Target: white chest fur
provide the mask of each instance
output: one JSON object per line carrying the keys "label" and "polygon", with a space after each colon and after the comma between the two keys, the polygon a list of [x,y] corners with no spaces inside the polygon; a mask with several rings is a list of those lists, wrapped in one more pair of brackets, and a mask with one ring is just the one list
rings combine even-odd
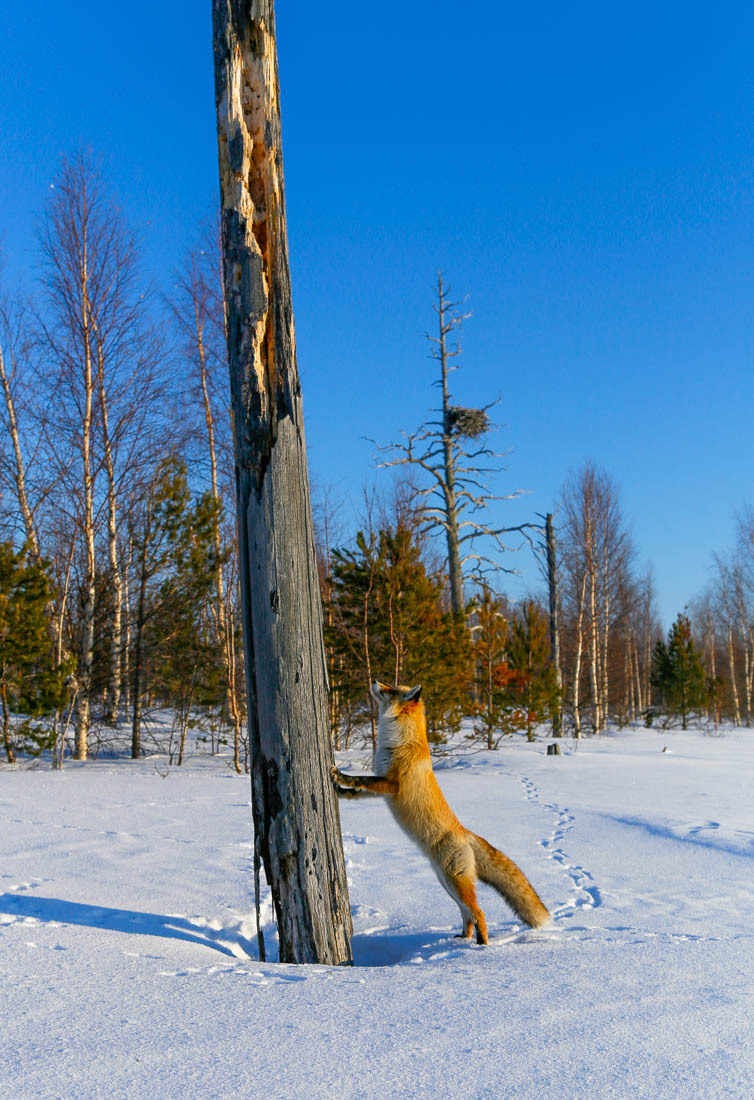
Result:
{"label": "white chest fur", "polygon": [[393,749],[400,745],[402,740],[401,732],[397,720],[389,715],[380,715],[377,733],[377,746],[374,758],[374,773],[379,776],[385,776],[391,768]]}

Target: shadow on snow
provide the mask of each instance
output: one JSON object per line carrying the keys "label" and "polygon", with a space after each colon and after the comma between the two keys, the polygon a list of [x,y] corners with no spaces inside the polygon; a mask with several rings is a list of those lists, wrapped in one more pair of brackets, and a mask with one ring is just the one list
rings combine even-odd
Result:
{"label": "shadow on snow", "polygon": [[[651,836],[661,839],[692,845],[723,853],[730,856],[747,859],[754,859],[754,850],[744,850],[722,840],[713,839],[714,832],[720,825],[716,822],[711,822],[691,828],[685,833],[679,833],[668,826],[655,823],[639,818],[609,814],[602,814],[601,816],[618,824],[639,829]],[[736,830],[737,835],[747,838],[742,842],[751,848],[751,834],[742,830]],[[701,835],[708,831],[712,832],[712,836]]]}
{"label": "shadow on snow", "polygon": [[185,917],[173,916],[91,905],[54,898],[6,893],[0,896],[0,912],[39,921],[81,926],[131,934],[146,935],[182,940],[204,946],[234,958],[253,958],[256,954],[256,946],[231,929],[217,930],[199,925]]}

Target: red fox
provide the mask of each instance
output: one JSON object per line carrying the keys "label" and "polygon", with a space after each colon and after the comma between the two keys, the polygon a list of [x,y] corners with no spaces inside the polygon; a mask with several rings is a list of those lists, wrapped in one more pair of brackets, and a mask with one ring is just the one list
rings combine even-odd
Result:
{"label": "red fox", "polygon": [[426,733],[425,708],[420,698],[421,687],[390,687],[377,681],[370,688],[379,708],[375,776],[349,776],[333,767],[333,777],[340,794],[347,796],[352,792],[388,795],[388,804],[398,823],[428,856],[442,885],[459,906],[463,926],[462,937],[469,939],[475,928],[477,944],[486,944],[488,940],[485,917],[477,902],[475,884],[478,879],[494,887],[523,921],[534,928],[550,924],[552,917],[519,867],[485,840],[464,827],[451,810],[434,776]]}

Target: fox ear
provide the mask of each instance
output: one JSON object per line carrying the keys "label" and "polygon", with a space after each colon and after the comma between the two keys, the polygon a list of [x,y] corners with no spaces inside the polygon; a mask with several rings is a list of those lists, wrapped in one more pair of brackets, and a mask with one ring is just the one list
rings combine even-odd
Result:
{"label": "fox ear", "polygon": [[379,702],[384,692],[388,691],[387,686],[376,680],[370,685],[370,690],[374,699]]}
{"label": "fox ear", "polygon": [[408,689],[401,694],[402,701],[406,702],[418,700],[420,697],[422,689],[421,684]]}

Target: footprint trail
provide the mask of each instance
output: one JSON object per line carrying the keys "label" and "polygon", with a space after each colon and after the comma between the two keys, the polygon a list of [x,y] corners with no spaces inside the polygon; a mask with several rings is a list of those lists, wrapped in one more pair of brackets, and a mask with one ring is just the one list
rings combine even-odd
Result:
{"label": "footprint trail", "polygon": [[538,842],[550,858],[561,867],[569,879],[575,892],[569,899],[554,910],[553,914],[555,918],[567,919],[573,917],[577,912],[598,907],[602,904],[602,897],[593,875],[581,865],[571,862],[565,850],[561,845],[568,833],[572,829],[575,818],[568,808],[562,808],[554,803],[546,803],[541,800],[539,791],[535,784],[527,777],[519,777],[527,801],[537,803],[552,814],[555,820],[551,834]]}

